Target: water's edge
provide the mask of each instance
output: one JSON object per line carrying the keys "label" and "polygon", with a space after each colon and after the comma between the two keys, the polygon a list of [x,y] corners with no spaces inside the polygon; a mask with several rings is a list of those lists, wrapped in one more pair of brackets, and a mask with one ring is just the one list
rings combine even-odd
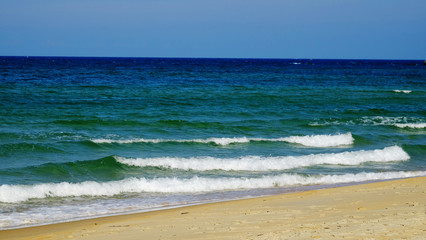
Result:
{"label": "water's edge", "polygon": [[125,211],[117,213],[100,215],[96,216],[80,218],[73,218],[66,220],[54,222],[46,222],[38,224],[15,226],[3,228],[0,228],[0,231],[17,229],[21,229],[52,225],[66,223],[105,218],[117,216],[123,216],[136,214],[147,213],[165,210],[174,209],[192,206],[233,201],[252,199],[285,194],[306,192],[311,191],[326,189],[336,188],[361,185],[379,182],[385,182],[406,179],[424,177],[423,176],[399,178],[381,180],[373,180],[358,182],[317,185],[291,187],[285,187],[261,189],[255,189],[243,191],[230,191],[219,193],[212,193],[200,194],[209,199],[213,196],[219,194],[226,197],[222,199],[189,202],[184,204],[168,205],[148,209],[132,211]]}

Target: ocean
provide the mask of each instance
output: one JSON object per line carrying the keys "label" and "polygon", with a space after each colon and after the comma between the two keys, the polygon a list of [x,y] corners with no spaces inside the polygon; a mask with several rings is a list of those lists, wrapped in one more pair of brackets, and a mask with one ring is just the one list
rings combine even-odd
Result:
{"label": "ocean", "polygon": [[0,57],[0,229],[16,228],[104,216],[147,211],[172,207],[304,190],[340,185],[426,175],[426,67],[422,61],[376,60],[256,59],[105,58],[51,57]]}

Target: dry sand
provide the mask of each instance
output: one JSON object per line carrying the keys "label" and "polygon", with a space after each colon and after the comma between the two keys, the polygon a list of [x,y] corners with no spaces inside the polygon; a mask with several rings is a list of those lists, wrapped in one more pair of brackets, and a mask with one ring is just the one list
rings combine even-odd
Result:
{"label": "dry sand", "polygon": [[313,239],[426,239],[426,177],[406,179],[295,193],[250,199],[200,205],[138,214],[134,214],[102,218],[21,229],[0,231],[0,239],[77,239],[102,240],[117,239],[121,240],[132,239]]}

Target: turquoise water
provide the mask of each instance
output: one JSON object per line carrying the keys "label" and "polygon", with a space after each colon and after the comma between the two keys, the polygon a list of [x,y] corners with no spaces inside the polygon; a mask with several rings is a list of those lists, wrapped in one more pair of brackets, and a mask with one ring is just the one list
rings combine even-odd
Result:
{"label": "turquoise water", "polygon": [[172,205],[180,205],[245,197],[320,185],[349,183],[426,175],[426,66],[420,61],[314,60],[287,59],[283,60],[251,59],[166,59],[144,58],[96,58],[0,57],[0,228],[12,228],[129,212],[145,211]]}

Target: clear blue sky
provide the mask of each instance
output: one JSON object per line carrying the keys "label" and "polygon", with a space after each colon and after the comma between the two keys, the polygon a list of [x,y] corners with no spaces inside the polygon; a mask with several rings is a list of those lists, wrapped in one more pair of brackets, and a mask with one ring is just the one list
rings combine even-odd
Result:
{"label": "clear blue sky", "polygon": [[37,56],[107,56],[130,57],[223,57],[246,58],[335,58],[370,59],[426,59],[426,0],[36,0],[0,0],[0,55]]}

